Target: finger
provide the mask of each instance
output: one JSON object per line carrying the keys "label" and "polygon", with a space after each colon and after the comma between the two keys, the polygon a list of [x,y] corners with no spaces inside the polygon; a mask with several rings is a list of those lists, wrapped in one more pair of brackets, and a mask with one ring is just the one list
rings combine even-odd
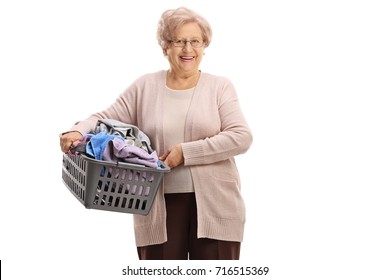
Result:
{"label": "finger", "polygon": [[178,166],[177,160],[173,154],[174,153],[170,153],[167,157],[164,162],[167,165],[172,169]]}
{"label": "finger", "polygon": [[73,142],[71,141],[66,141],[66,142],[64,141],[65,144],[63,144],[62,143],[61,148],[64,153],[66,153],[72,148],[73,144]]}
{"label": "finger", "polygon": [[170,152],[169,150],[167,151],[162,155],[159,157],[160,160],[165,161],[168,156]]}

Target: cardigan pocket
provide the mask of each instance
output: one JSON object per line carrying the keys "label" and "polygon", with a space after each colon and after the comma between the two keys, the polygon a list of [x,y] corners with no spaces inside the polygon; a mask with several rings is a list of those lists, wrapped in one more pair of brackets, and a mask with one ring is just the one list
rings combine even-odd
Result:
{"label": "cardigan pocket", "polygon": [[212,212],[210,215],[223,219],[232,219],[245,220],[245,207],[244,202],[241,195],[238,183],[233,179],[231,180],[227,179],[223,179],[213,176],[213,182],[208,184],[211,186],[205,190],[208,192],[207,197],[213,201],[209,203],[212,208]]}

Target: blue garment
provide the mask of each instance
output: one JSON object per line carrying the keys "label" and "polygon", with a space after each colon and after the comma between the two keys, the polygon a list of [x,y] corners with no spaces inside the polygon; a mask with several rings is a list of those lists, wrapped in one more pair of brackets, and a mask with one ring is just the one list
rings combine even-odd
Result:
{"label": "blue garment", "polygon": [[86,134],[84,135],[90,137],[90,138],[86,146],[86,153],[90,156],[98,160],[102,160],[104,151],[108,142],[113,139],[118,138],[122,140],[122,141],[126,141],[123,137],[116,135],[108,135],[106,131],[102,131],[96,135],[92,134]]}

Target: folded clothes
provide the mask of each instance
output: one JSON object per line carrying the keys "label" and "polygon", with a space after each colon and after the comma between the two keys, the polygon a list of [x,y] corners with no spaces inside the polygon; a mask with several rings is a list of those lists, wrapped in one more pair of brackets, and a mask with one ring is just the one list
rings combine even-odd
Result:
{"label": "folded clothes", "polygon": [[114,137],[116,138],[110,139],[106,142],[104,151],[102,157],[103,160],[111,162],[123,162],[137,164],[155,168],[159,167],[158,166],[158,157],[156,151],[154,151],[150,154],[143,149],[135,146],[129,145],[120,137]]}

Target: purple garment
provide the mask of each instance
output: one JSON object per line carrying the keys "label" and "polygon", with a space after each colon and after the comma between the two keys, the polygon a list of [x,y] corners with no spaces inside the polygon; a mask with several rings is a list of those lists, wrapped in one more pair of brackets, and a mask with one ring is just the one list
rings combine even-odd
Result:
{"label": "purple garment", "polygon": [[111,162],[123,162],[142,165],[150,167],[157,168],[158,159],[156,151],[154,151],[150,154],[141,148],[134,146],[126,144],[123,140],[116,138],[107,142],[107,144],[103,154],[103,160]]}

